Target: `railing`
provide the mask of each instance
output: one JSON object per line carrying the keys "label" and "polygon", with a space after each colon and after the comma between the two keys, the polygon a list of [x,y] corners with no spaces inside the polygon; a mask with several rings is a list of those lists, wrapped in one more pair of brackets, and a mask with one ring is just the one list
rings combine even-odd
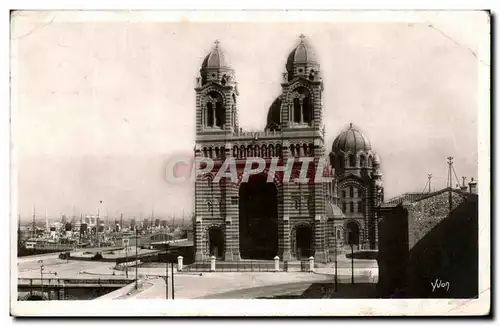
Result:
{"label": "railing", "polygon": [[[48,278],[43,280],[43,286],[60,286],[85,284],[89,284],[103,286],[114,284],[119,284],[124,285],[128,284],[132,282],[131,280],[119,279],[66,279],[60,279]],[[42,280],[38,278],[18,278],[18,286],[21,285],[38,286],[42,285]]]}
{"label": "railing", "polygon": [[[275,272],[275,261],[247,261],[242,261],[227,262],[223,261],[216,261],[215,266],[215,272]],[[211,261],[203,261],[201,262],[196,262],[192,264],[184,266],[182,272],[211,272]],[[279,264],[279,271],[285,271],[285,265],[282,261]]]}
{"label": "railing", "polygon": [[300,263],[300,268],[301,272],[307,272],[311,271],[310,268],[310,261],[308,260],[301,260]]}

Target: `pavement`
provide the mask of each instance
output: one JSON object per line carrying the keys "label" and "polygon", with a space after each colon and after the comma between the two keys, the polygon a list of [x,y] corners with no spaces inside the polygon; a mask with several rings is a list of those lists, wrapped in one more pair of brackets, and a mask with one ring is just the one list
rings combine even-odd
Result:
{"label": "pavement", "polygon": [[[334,269],[333,264],[322,264],[321,267],[316,267],[314,272],[210,272],[190,273],[174,271],[175,299],[214,298],[254,298],[271,296],[290,295],[298,296],[302,295],[315,284],[334,284]],[[62,260],[57,257],[45,256],[42,264],[36,260],[18,261],[18,278],[40,278],[40,265],[44,264],[44,278],[112,278],[125,279],[125,271],[114,270],[115,262],[109,262],[66,260]],[[166,287],[164,277],[167,270],[163,267],[137,268],[138,276],[141,281],[141,288],[120,296],[119,299],[165,299]],[[363,261],[362,263],[355,261],[354,275],[356,283],[371,284],[376,283],[378,276],[378,269],[376,263]],[[351,271],[350,265],[338,264],[337,275],[340,283],[350,282]],[[128,279],[134,280],[135,276],[135,268],[131,267],[128,271]],[[171,297],[171,282],[172,272],[169,267],[168,271],[169,281],[169,297]],[[358,296],[366,295],[367,290]]]}
{"label": "pavement", "polygon": [[[211,295],[215,295],[224,292],[261,287],[272,285],[280,285],[298,282],[306,283],[317,282],[332,282],[332,277],[328,275],[324,275],[300,272],[294,273],[289,273],[279,272],[275,273],[269,272],[264,273],[254,272],[211,273],[190,274],[175,274],[175,299],[189,299],[204,298]],[[145,281],[147,288],[135,295],[130,295],[125,298],[132,299],[165,299],[165,294],[166,290],[164,278],[158,277],[156,278],[152,277]],[[169,280],[169,298],[171,298],[171,280]]]}
{"label": "pavement", "polygon": [[[43,274],[43,278],[79,278],[83,279],[96,278],[103,278],[104,275],[107,278],[126,278],[119,272],[115,272],[115,275],[113,275],[115,263],[111,262],[79,261],[69,260],[63,260],[56,258],[51,259],[45,259],[40,263],[37,261],[22,263],[18,264],[18,278],[40,278],[40,266],[44,265]],[[133,277],[129,274],[129,279]]]}

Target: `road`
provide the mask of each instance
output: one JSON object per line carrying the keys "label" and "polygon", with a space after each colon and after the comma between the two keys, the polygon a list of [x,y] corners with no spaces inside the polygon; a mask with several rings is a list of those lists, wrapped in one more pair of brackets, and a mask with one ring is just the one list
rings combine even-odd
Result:
{"label": "road", "polygon": [[[237,298],[271,296],[281,295],[290,292],[299,295],[315,284],[334,284],[334,268],[330,263],[329,266],[317,267],[315,273],[299,272],[221,272],[181,273],[175,272],[175,299],[208,298],[212,297],[229,298]],[[125,272],[113,270],[115,263],[111,262],[64,260],[57,258],[44,258],[42,263],[35,260],[18,263],[18,278],[40,278],[40,265],[44,264],[44,278],[125,278]],[[144,280],[142,289],[136,293],[129,293],[120,299],[165,299],[165,282],[163,277],[166,271],[164,267],[156,268],[138,268],[138,277]],[[355,276],[357,281],[364,277],[371,277],[368,282],[374,283],[375,278],[370,276],[376,275],[378,269],[372,267],[374,262],[355,263]],[[351,271],[350,267],[343,267],[339,264],[338,272],[341,281],[350,280]],[[135,279],[135,268],[129,268],[128,279]],[[171,297],[171,271],[169,267],[169,292]],[[358,266],[371,266],[368,268],[362,268]]]}
{"label": "road", "polygon": [[[329,275],[322,275],[311,273],[282,273],[284,272],[274,273],[243,272],[241,273],[236,272],[232,273],[211,273],[189,274],[175,274],[175,299],[188,299],[201,298],[223,292],[246,289],[257,287],[298,282],[304,282],[310,284],[314,282],[332,282],[333,278]],[[152,278],[146,281],[148,287],[141,292],[133,296],[127,296],[127,298],[142,299],[165,299],[165,282],[163,278]],[[169,279],[169,298],[171,298],[171,283]]]}

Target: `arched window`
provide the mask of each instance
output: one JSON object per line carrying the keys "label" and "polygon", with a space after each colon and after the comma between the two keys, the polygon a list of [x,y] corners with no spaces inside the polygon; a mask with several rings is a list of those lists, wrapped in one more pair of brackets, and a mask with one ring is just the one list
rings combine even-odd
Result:
{"label": "arched window", "polygon": [[313,81],[315,76],[314,72],[315,74],[314,70],[311,70],[309,76],[309,80]]}
{"label": "arched window", "polygon": [[247,157],[253,157],[253,150],[251,145],[247,147]]}
{"label": "arched window", "polygon": [[349,197],[352,197],[350,198],[354,197],[354,188],[353,187],[349,187]]}
{"label": "arched window", "polygon": [[345,213],[346,211],[346,203],[344,202],[342,202],[342,212]]}
{"label": "arched window", "polygon": [[264,143],[262,146],[261,153],[262,153],[262,157],[267,158],[268,156],[267,147]]}
{"label": "arched window", "polygon": [[349,156],[349,164],[351,167],[355,167],[356,165],[356,160],[354,155],[352,154],[350,155]]}
{"label": "arched window", "polygon": [[238,158],[238,148],[239,147],[235,146],[233,148],[233,157]]}
{"label": "arched window", "polygon": [[240,158],[245,158],[246,156],[246,150],[244,145],[241,145],[240,148]]}
{"label": "arched window", "polygon": [[354,203],[352,202],[349,203],[350,205],[349,204],[350,208],[350,212],[353,213],[354,211]]}
{"label": "arched window", "polygon": [[222,102],[217,102],[216,105],[216,126],[221,128],[224,126],[225,122],[225,111],[222,105]]}
{"label": "arched window", "polygon": [[282,148],[280,144],[277,144],[276,147],[276,156],[281,157],[282,155]]}
{"label": "arched window", "polygon": [[337,239],[340,239],[341,237],[341,232],[338,228],[336,234]]}
{"label": "arched window", "polygon": [[295,146],[296,145],[292,144],[290,146],[290,152],[292,157],[295,157],[296,156],[295,151]]}
{"label": "arched window", "polygon": [[271,145],[269,145],[269,157],[274,157],[275,155],[274,147],[271,143]]}
{"label": "arched window", "polygon": [[361,167],[366,167],[366,160],[365,155],[361,155],[360,158],[360,163]]}
{"label": "arched window", "polygon": [[358,204],[358,212],[361,213],[363,212],[363,203],[364,202],[360,201],[356,204]]}
{"label": "arched window", "polygon": [[216,127],[222,128],[225,123],[225,110],[223,106],[223,102],[222,98],[220,94],[212,90],[208,95],[205,102],[206,104],[206,127]]}
{"label": "arched window", "polygon": [[293,113],[292,117],[294,123],[303,124],[303,123],[310,124],[312,120],[312,103],[311,96],[308,90],[304,86],[296,89],[293,95]]}
{"label": "arched window", "polygon": [[206,105],[205,124],[206,122],[205,126],[209,127],[213,127],[214,125],[214,113],[213,104],[210,102],[209,101]]}
{"label": "arched window", "polygon": [[255,151],[255,156],[258,157],[260,157],[260,148],[257,144],[255,147],[254,153]]}
{"label": "arched window", "polygon": [[346,196],[346,191],[344,190],[342,190],[341,194],[342,192],[342,198],[345,198]]}
{"label": "arched window", "polygon": [[342,169],[344,166],[344,159],[340,156],[338,156],[337,159],[337,164],[339,169]]}

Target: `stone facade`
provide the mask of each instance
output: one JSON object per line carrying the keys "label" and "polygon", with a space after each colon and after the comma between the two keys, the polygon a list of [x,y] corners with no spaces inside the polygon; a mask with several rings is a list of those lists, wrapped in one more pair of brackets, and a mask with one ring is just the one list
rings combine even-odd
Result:
{"label": "stone facade", "polygon": [[[378,255],[379,279],[377,290],[379,297],[403,298],[474,298],[478,294],[478,198],[476,194],[456,189],[446,188],[435,192],[420,196],[403,196],[410,200],[394,204],[385,204],[377,209],[380,234],[380,243]],[[453,284],[448,290],[441,289],[435,290],[431,284],[437,279]]]}
{"label": "stone facade", "polygon": [[[379,172],[379,159],[368,147],[356,151],[357,141],[346,140],[342,146],[334,144],[329,161],[325,143],[325,130],[323,122],[323,105],[322,101],[323,83],[319,65],[310,46],[302,39],[288,57],[281,86],[283,91],[270,107],[265,130],[260,132],[246,132],[239,127],[238,114],[238,89],[234,71],[229,66],[226,56],[218,43],[203,61],[196,89],[196,142],[194,153],[196,158],[211,158],[215,163],[211,172],[197,176],[195,183],[195,212],[194,221],[195,257],[197,261],[206,260],[213,255],[228,261],[241,260],[241,197],[243,171],[247,157],[261,157],[267,162],[263,175],[268,174],[272,158],[277,158],[279,167],[294,159],[291,181],[300,176],[300,157],[313,159],[307,173],[309,183],[283,182],[283,173],[278,172],[274,177],[276,211],[277,243],[276,254],[283,260],[301,259],[304,255],[312,255],[319,261],[328,261],[336,245],[339,249],[349,240],[360,247],[375,248],[377,240],[375,217],[373,208],[381,198],[381,176]],[[237,183],[228,178],[214,180],[219,169],[226,171],[228,159],[235,160],[237,168]],[[322,176],[331,176],[329,180],[315,182],[314,175],[318,169],[323,169]],[[343,205],[358,203],[359,208],[341,211],[337,205],[339,201]],[[338,197],[338,191],[344,192],[350,189],[359,197],[349,199],[345,196]],[[310,231],[311,242],[309,247],[303,243]],[[351,131],[352,127],[337,137]],[[355,162],[351,158],[351,154],[356,156]],[[357,235],[357,240],[353,241],[353,234]],[[339,163],[341,157],[346,163]],[[357,226],[357,233],[351,229]]]}

